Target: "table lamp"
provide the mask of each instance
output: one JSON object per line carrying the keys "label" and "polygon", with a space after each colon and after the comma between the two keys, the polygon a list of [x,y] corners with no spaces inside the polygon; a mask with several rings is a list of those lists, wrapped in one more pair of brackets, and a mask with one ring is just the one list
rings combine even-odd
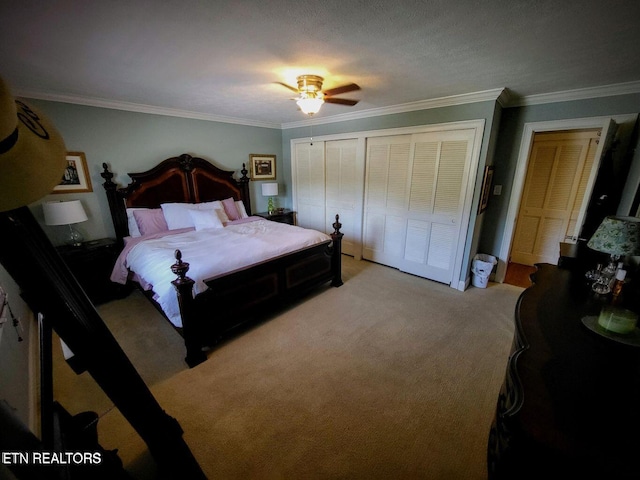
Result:
{"label": "table lamp", "polygon": [[621,257],[628,255],[634,256],[640,254],[640,218],[619,216],[609,216],[604,218],[602,222],[586,245],[592,249],[601,252],[606,253],[610,255],[610,263],[601,271],[599,276],[593,286],[594,292],[604,294],[610,292],[609,281],[616,272],[617,263]]}
{"label": "table lamp", "polygon": [[261,186],[262,191],[262,195],[268,197],[268,205],[267,209],[269,214],[275,213],[275,209],[273,199],[273,197],[278,195],[278,183],[263,183]]}
{"label": "table lamp", "polygon": [[79,200],[71,200],[73,201],[50,202],[43,203],[44,216],[46,225],[69,225],[69,236],[66,244],[74,246],[79,246],[83,241],[83,237],[71,224],[79,223],[88,220],[85,210]]}

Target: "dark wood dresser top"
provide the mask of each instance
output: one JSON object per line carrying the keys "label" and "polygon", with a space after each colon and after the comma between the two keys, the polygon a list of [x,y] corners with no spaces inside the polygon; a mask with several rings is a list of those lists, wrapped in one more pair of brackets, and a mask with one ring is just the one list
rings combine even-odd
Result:
{"label": "dark wood dresser top", "polygon": [[640,347],[624,345],[603,337],[585,327],[581,321],[584,316],[597,316],[605,299],[592,293],[581,271],[573,272],[543,263],[534,275],[534,285],[522,293],[516,308],[514,344],[490,437],[488,457],[490,478],[547,478],[551,473],[569,475],[573,478],[640,478],[640,464],[635,460],[640,448]]}

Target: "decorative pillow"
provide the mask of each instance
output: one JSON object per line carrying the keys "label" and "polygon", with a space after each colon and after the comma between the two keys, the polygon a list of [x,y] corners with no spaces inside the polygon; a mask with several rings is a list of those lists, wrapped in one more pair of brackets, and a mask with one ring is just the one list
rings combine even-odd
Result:
{"label": "decorative pillow", "polygon": [[241,218],[233,198],[228,198],[224,200],[223,199],[222,203],[224,210],[228,217],[232,221]]}
{"label": "decorative pillow", "polygon": [[197,204],[197,210],[210,210],[214,209],[217,211],[222,222],[225,223],[229,222],[229,219],[224,209],[224,207],[221,201],[214,201],[210,202],[206,202]]}
{"label": "decorative pillow", "polygon": [[235,204],[237,209],[240,216],[240,218],[248,218],[248,215],[243,201],[236,201]]}
{"label": "decorative pillow", "polygon": [[139,231],[141,235],[147,235],[167,231],[168,228],[162,209],[158,208],[157,209],[139,210],[133,212]]}
{"label": "decorative pillow", "polygon": [[223,228],[223,224],[218,215],[218,211],[215,209],[209,209],[207,210],[190,210],[189,213],[190,217],[194,224],[196,231],[207,229],[216,228]]}
{"label": "decorative pillow", "polygon": [[195,204],[183,203],[166,203],[161,205],[162,210],[169,230],[172,230],[184,228],[194,227],[194,224],[189,213],[190,210],[198,209]]}
{"label": "decorative pillow", "polygon": [[145,208],[126,208],[127,217],[129,234],[132,237],[140,237],[141,233],[139,230],[137,223],[134,217],[134,212],[136,211],[149,210]]}

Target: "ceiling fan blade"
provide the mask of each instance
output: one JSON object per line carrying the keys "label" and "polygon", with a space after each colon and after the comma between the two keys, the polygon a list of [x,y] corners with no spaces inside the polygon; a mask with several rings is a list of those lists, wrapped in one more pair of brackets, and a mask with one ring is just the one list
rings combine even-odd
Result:
{"label": "ceiling fan blade", "polygon": [[299,90],[296,88],[284,83],[280,82],[273,82],[284,87],[296,93],[299,93]]}
{"label": "ceiling fan blade", "polygon": [[330,103],[344,105],[349,106],[353,106],[355,105],[360,101],[356,100],[339,98],[329,97],[330,98],[325,97],[324,100],[325,103]]}
{"label": "ceiling fan blade", "polygon": [[360,90],[360,87],[354,83],[353,83],[326,90],[323,90],[323,94],[326,96],[332,96],[353,91]]}

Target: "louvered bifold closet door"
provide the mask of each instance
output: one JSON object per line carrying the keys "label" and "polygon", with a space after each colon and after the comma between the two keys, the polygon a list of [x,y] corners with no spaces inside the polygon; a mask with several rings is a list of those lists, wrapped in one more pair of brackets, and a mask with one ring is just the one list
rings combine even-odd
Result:
{"label": "louvered bifold closet door", "polygon": [[363,258],[396,267],[401,263],[404,253],[404,245],[407,222],[410,156],[411,152],[411,134],[388,137],[376,137],[367,139],[364,228],[363,237]]}
{"label": "louvered bifold closet door", "polygon": [[332,232],[326,230],[325,195],[325,173],[324,142],[314,142],[312,146],[308,143],[296,145],[295,168],[297,222],[299,226],[316,230],[327,233]]}
{"label": "louvered bifold closet door", "polygon": [[347,140],[329,141],[325,142],[326,210],[326,221],[325,232],[332,232],[336,214],[339,214],[342,227],[341,231],[344,235],[342,243],[342,252],[349,255],[354,255],[357,242],[356,234],[357,230],[356,225],[356,209],[360,203],[362,178],[357,172],[357,140],[352,138]]}
{"label": "louvered bifold closet door", "polygon": [[435,132],[403,136],[372,139],[368,146],[365,215],[365,258],[396,267],[404,271],[449,284],[452,280],[466,193],[475,130],[458,130],[445,132]]}

